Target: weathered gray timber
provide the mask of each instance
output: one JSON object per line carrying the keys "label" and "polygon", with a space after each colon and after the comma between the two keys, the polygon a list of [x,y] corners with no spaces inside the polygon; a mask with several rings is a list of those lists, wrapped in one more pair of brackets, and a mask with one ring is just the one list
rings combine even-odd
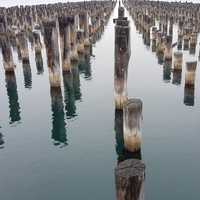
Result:
{"label": "weathered gray timber", "polygon": [[144,198],[144,189],[145,169],[145,165],[141,160],[135,159],[129,159],[119,163],[119,164],[115,169],[116,192],[117,200],[143,200]]}
{"label": "weathered gray timber", "polygon": [[116,109],[123,109],[123,106],[127,100],[127,84],[128,66],[130,54],[130,31],[129,22],[125,16],[124,18],[124,9],[123,7],[119,7],[118,12],[118,18],[114,19],[115,27],[115,66],[114,75],[115,95],[115,103]]}

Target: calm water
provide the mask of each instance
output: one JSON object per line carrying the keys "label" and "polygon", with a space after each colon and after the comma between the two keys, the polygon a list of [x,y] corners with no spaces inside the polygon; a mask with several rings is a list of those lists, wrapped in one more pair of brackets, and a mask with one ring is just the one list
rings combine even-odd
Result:
{"label": "calm water", "polygon": [[[34,52],[30,50],[30,58],[32,81],[32,87],[24,88],[24,78],[22,64],[18,62],[17,53],[14,51],[14,60],[17,65],[15,70],[17,87],[7,85],[2,62],[0,62],[0,93],[1,99],[0,108],[1,112],[0,121],[1,142],[0,157],[1,166],[0,171],[0,192],[2,200],[26,199],[31,200],[53,200],[57,199],[62,200],[66,199],[75,200],[81,199],[90,200],[115,199],[115,188],[114,169],[117,163],[116,144],[114,126],[113,77],[114,71],[114,26],[112,21],[117,15],[117,7],[116,7],[101,38],[93,48],[93,55],[87,65],[81,65],[73,70],[73,81],[68,77],[62,81],[63,85],[61,93],[50,90],[46,57],[45,51],[43,50],[43,60],[44,70],[43,74],[38,74],[34,58]],[[200,125],[200,71],[197,66],[194,106],[185,106],[184,101],[184,91],[185,65],[183,65],[182,82],[179,86],[172,84],[172,80],[168,81],[163,81],[163,66],[159,65],[155,54],[143,44],[142,36],[138,33],[132,20],[130,18],[131,32],[131,47],[132,53],[129,64],[128,85],[128,97],[137,97],[142,99],[144,107],[143,112],[143,140],[142,155],[146,164],[145,199],[155,200],[182,199],[180,200],[198,199],[199,195],[200,176],[199,171],[200,166],[199,153],[200,137],[199,133]],[[190,58],[186,52],[183,59],[187,60]],[[53,100],[56,96],[59,100],[56,104]],[[197,55],[199,50],[198,46]]]}

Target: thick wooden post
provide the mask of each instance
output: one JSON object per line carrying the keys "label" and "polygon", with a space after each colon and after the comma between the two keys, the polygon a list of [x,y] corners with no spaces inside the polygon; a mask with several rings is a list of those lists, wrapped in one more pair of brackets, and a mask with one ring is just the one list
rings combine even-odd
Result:
{"label": "thick wooden post", "polygon": [[43,23],[44,29],[44,40],[46,48],[48,65],[49,75],[50,86],[53,87],[60,87],[60,64],[59,60],[58,41],[58,33],[56,23],[56,21],[47,21]]}
{"label": "thick wooden post", "polygon": [[195,86],[195,81],[196,71],[197,63],[196,61],[194,62],[188,62],[186,63],[186,67],[185,82],[185,87],[194,88]]}
{"label": "thick wooden post", "polygon": [[129,21],[124,16],[124,8],[120,7],[119,6],[118,13],[118,18],[113,20],[116,25],[115,28],[115,66],[114,75],[115,95],[115,103],[116,109],[123,109],[123,106],[127,100],[127,83],[128,65],[130,54],[130,38],[129,33],[130,35]]}
{"label": "thick wooden post", "polygon": [[1,45],[0,45],[2,52],[3,60],[3,64],[5,71],[14,71],[15,65],[14,65],[12,52],[10,42],[7,35],[6,34],[6,33],[2,34],[0,36],[0,41]]}
{"label": "thick wooden post", "polygon": [[28,44],[26,36],[26,33],[23,31],[19,33],[18,32],[17,37],[18,43],[20,51],[20,54],[22,59],[22,63],[25,64],[29,63],[29,55]]}
{"label": "thick wooden post", "polygon": [[144,190],[145,170],[145,165],[141,160],[133,159],[129,159],[119,163],[119,164],[115,169],[116,192],[117,200],[144,200]]}
{"label": "thick wooden post", "polygon": [[196,33],[192,33],[190,37],[190,54],[195,54],[196,50],[197,38],[197,34]]}
{"label": "thick wooden post", "polygon": [[65,16],[63,17],[59,17],[58,19],[59,23],[60,37],[60,44],[61,52],[62,66],[62,70],[65,71],[69,71],[71,70],[70,55],[71,48],[70,33],[70,25],[72,18],[70,17]]}
{"label": "thick wooden post", "polygon": [[79,28],[79,22],[78,18],[79,19],[78,15],[74,15],[76,16],[73,16],[73,19],[71,23],[70,24],[70,28],[71,44],[71,51],[70,58],[72,62],[78,62],[77,44],[77,32]]}
{"label": "thick wooden post", "polygon": [[124,145],[127,150],[131,152],[135,152],[139,150],[141,147],[142,139],[141,130],[142,112],[142,101],[139,99],[129,99],[125,105],[124,107],[123,116],[123,121],[124,139]]}
{"label": "thick wooden post", "polygon": [[182,67],[183,57],[183,53],[181,52],[174,52],[174,59],[173,76],[172,83],[176,85],[180,85],[181,84],[182,72]]}
{"label": "thick wooden post", "polygon": [[42,74],[44,71],[43,64],[42,51],[41,53],[42,48],[42,44],[40,39],[40,35],[38,31],[34,31],[33,34],[34,39],[35,51],[35,60],[37,69],[37,73],[40,74]]}

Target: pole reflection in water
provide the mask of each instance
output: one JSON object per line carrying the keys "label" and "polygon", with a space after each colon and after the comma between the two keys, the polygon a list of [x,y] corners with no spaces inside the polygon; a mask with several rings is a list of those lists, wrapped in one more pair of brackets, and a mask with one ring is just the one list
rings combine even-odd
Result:
{"label": "pole reflection in water", "polygon": [[148,27],[148,29],[144,31],[143,36],[143,41],[146,46],[150,47],[151,43],[150,36],[150,30]]}
{"label": "pole reflection in water", "polygon": [[165,61],[163,65],[163,81],[166,82],[170,82],[171,78],[171,65],[172,65],[171,61]]}
{"label": "pole reflection in water", "polygon": [[90,80],[92,75],[91,73],[91,69],[90,56],[90,52],[87,51],[90,51],[88,47],[85,51],[86,51],[86,53],[80,57],[79,61],[80,61],[78,66],[80,73],[83,73],[85,77],[85,79]]}
{"label": "pole reflection in water", "polygon": [[16,80],[14,69],[15,67],[13,60],[12,52],[9,39],[8,38],[5,34],[1,34],[3,35],[0,35],[0,45],[2,53],[4,70],[5,70],[5,78],[7,93],[8,98],[9,102],[9,112],[10,124],[14,123],[15,122],[20,121],[20,107],[18,101],[17,85]]}
{"label": "pole reflection in water", "polygon": [[156,52],[156,37],[157,29],[158,28],[154,27],[152,29],[152,44],[151,42],[152,47],[150,48],[152,48],[152,52]]}
{"label": "pole reflection in water", "polygon": [[17,88],[16,79],[14,71],[9,71],[11,72],[5,72],[5,76],[7,92],[8,97],[9,101],[10,117],[10,124],[21,120],[20,113],[20,106],[18,101],[18,97]]}
{"label": "pole reflection in water", "polygon": [[73,86],[75,94],[75,100],[81,100],[81,96],[80,83],[80,78],[78,66],[78,63],[72,63],[72,67],[73,81]]}
{"label": "pole reflection in water", "polygon": [[28,62],[24,61],[23,62],[22,66],[23,64],[23,70],[24,80],[24,84],[25,88],[32,88],[32,78],[31,67],[29,61]]}
{"label": "pole reflection in water", "polygon": [[42,51],[41,53],[42,48],[42,44],[40,38],[40,33],[36,31],[34,31],[33,34],[35,49],[35,59],[37,71],[38,74],[42,74],[44,71],[43,64]]}
{"label": "pole reflection in water", "polygon": [[30,64],[29,57],[28,44],[26,36],[26,33],[24,31],[20,31],[22,32],[18,33],[17,38],[19,46],[21,58],[22,58],[22,63],[24,78],[24,82],[25,88],[31,88],[32,86],[32,77]]}
{"label": "pole reflection in water", "polygon": [[184,43],[183,50],[185,50],[185,51],[189,49],[189,36],[187,35],[185,35],[183,39]]}
{"label": "pole reflection in water", "polygon": [[157,38],[156,42],[157,44],[156,53],[158,60],[158,64],[161,64],[162,66],[164,59],[164,48],[162,35],[159,31],[157,34]]}
{"label": "pole reflection in water", "polygon": [[177,48],[178,50],[182,50],[183,42],[183,38],[182,34],[178,34]]}
{"label": "pole reflection in water", "polygon": [[182,68],[183,56],[182,52],[175,52],[174,55],[174,63],[173,74],[173,78],[172,83],[176,85],[180,85],[181,84],[182,72]]}
{"label": "pole reflection in water", "polygon": [[75,92],[73,82],[74,76],[73,78],[73,74],[70,70],[69,72],[63,72],[64,91],[64,94],[65,108],[67,118],[72,118],[76,116],[76,112],[75,97]]}
{"label": "pole reflection in water", "polygon": [[194,105],[195,101],[194,103],[195,93],[195,89],[191,87],[185,87],[184,90],[184,104],[188,106],[194,106]]}
{"label": "pole reflection in water", "polygon": [[2,133],[0,131],[0,149],[3,149],[4,147],[4,142],[5,144],[4,140],[4,137]]}
{"label": "pole reflection in water", "polygon": [[172,83],[176,85],[180,85],[181,83],[182,75],[182,71],[180,70],[174,70],[173,72],[173,76]]}
{"label": "pole reflection in water", "polygon": [[64,109],[63,102],[63,101],[61,89],[60,87],[55,88],[51,87],[50,91],[51,95],[51,99],[52,115],[52,138],[54,141],[54,145],[59,146],[57,145],[61,145],[61,147],[67,145],[67,140],[65,123],[64,112],[63,107]]}

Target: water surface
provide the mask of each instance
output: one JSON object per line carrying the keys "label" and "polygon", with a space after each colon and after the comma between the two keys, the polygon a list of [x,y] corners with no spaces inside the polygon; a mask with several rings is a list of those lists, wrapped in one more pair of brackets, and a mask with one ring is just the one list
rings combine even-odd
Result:
{"label": "water surface", "polygon": [[[93,47],[93,55],[89,59],[89,64],[79,66],[73,69],[74,82],[70,82],[70,77],[63,77],[61,92],[50,91],[47,63],[45,50],[43,48],[43,64],[44,70],[43,74],[38,74],[33,52],[29,47],[31,71],[31,80],[30,87],[25,87],[22,64],[18,60],[16,51],[14,54],[14,61],[16,65],[16,87],[8,87],[2,62],[0,62],[0,80],[1,84],[0,91],[1,100],[0,107],[1,112],[0,119],[0,128],[2,144],[0,150],[1,176],[0,187],[1,199],[6,200],[20,199],[39,200],[45,199],[52,200],[57,199],[61,200],[68,199],[76,200],[81,199],[90,200],[115,199],[115,192],[114,169],[117,164],[117,156],[115,148],[114,112],[113,90],[114,76],[114,33],[113,18],[117,17],[117,7],[116,7],[101,38]],[[198,131],[200,127],[198,120],[200,116],[200,71],[198,65],[196,76],[194,106],[187,106],[184,102],[184,80],[185,68],[183,64],[182,80],[181,85],[172,84],[172,78],[168,81],[163,80],[163,66],[159,65],[155,54],[143,44],[142,36],[137,32],[134,23],[126,11],[130,21],[131,31],[131,56],[129,64],[128,85],[128,96],[141,98],[143,102],[143,139],[142,154],[146,167],[145,195],[147,199],[183,199],[198,199],[200,180],[199,170],[200,166],[199,155],[200,136]],[[58,101],[53,101],[56,96]],[[10,101],[14,98],[15,102]]]}

